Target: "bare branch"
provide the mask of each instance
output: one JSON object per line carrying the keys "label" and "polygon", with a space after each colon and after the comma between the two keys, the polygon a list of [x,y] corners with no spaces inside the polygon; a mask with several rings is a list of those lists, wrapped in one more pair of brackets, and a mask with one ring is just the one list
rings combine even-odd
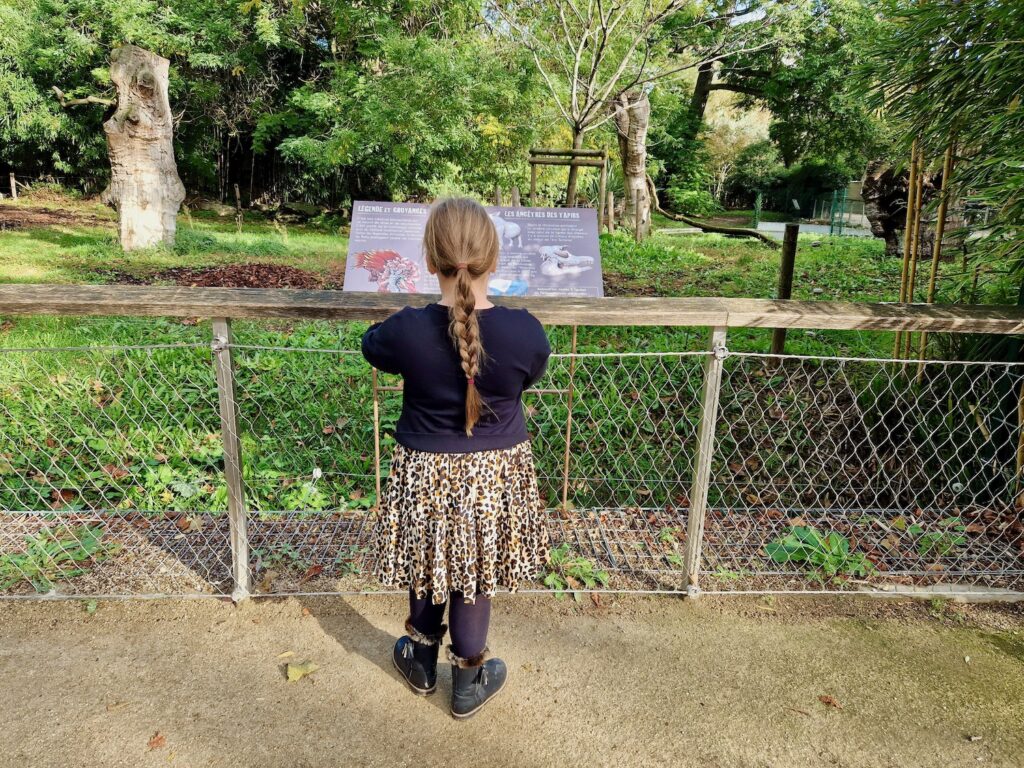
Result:
{"label": "bare branch", "polygon": [[52,86],[52,89],[56,95],[59,102],[64,109],[73,106],[92,104],[97,104],[109,107],[116,105],[116,99],[109,99],[91,95],[83,98],[67,99],[63,91],[56,86]]}

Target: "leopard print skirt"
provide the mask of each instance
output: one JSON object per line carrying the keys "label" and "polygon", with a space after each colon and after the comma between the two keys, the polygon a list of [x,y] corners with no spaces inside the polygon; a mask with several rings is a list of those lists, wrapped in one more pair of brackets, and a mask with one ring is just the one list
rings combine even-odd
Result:
{"label": "leopard print skirt", "polygon": [[530,443],[526,441],[510,448],[458,454],[424,452],[396,446],[373,535],[377,578],[386,587],[411,588],[421,600],[431,591],[433,603],[447,602],[450,592],[460,592],[469,600],[479,593],[492,597],[500,586],[515,591],[520,584],[535,579],[547,559],[549,541],[544,506],[540,500]]}

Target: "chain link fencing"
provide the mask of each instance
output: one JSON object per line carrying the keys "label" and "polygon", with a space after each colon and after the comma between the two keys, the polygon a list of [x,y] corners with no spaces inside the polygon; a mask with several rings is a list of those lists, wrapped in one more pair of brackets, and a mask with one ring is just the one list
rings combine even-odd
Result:
{"label": "chain link fencing", "polygon": [[[696,352],[574,352],[554,354],[544,378],[523,400],[554,546],[551,565],[534,589],[693,592],[886,591],[959,590],[980,587],[1021,591],[1024,574],[1021,473],[1024,367],[1014,365]],[[232,522],[214,357],[209,344],[0,350],[0,597],[79,596],[231,595],[233,555],[244,557],[254,595],[375,591],[370,536],[376,499],[385,482],[401,400],[401,379],[372,371],[358,351],[231,343],[244,505]],[[690,521],[701,418],[713,427],[704,516]],[[232,553],[232,525],[243,533],[248,552]],[[705,376],[720,365],[721,386],[706,394]]]}

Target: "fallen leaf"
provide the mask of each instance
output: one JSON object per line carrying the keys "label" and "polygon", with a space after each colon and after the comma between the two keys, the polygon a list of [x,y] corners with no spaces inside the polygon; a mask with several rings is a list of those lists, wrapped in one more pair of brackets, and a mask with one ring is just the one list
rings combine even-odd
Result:
{"label": "fallen leaf", "polygon": [[601,598],[600,594],[593,592],[590,594],[590,598],[595,607],[602,608]]}
{"label": "fallen leaf", "polygon": [[827,695],[820,695],[818,698],[821,703],[829,707],[835,708],[841,710],[844,708],[842,706],[833,696],[825,694]]}
{"label": "fallen leaf", "polygon": [[277,656],[278,659],[282,659],[289,658],[295,655],[294,651],[285,651]]}
{"label": "fallen leaf", "polygon": [[302,611],[302,615],[306,617],[310,616],[311,612],[309,608],[305,607],[303,607]]}
{"label": "fallen leaf", "polygon": [[161,748],[166,745],[166,739],[164,735],[159,732],[155,732],[148,742],[148,746],[150,750]]}
{"label": "fallen leaf", "polygon": [[322,565],[312,565],[306,570],[299,583],[303,583],[313,578],[321,573],[324,568]]}
{"label": "fallen leaf", "polygon": [[112,464],[103,465],[103,470],[107,475],[116,480],[124,478],[130,474],[128,470],[122,467]]}
{"label": "fallen leaf", "polygon": [[55,505],[62,505],[70,503],[75,499],[77,494],[74,490],[66,489],[54,489],[51,493],[51,497]]}
{"label": "fallen leaf", "polygon": [[290,663],[286,665],[287,679],[290,683],[300,680],[318,670],[318,665],[308,660],[303,662],[294,664]]}

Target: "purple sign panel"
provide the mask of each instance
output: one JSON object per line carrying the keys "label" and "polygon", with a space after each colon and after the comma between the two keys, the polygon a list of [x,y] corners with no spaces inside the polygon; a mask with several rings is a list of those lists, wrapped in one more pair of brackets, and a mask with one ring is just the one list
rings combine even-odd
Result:
{"label": "purple sign panel", "polygon": [[[585,208],[486,207],[501,240],[498,270],[489,280],[489,295],[599,297],[603,294],[596,210]],[[344,284],[345,291],[420,293],[439,293],[438,279],[427,271],[422,246],[422,239],[429,205],[358,201],[354,205]]]}

